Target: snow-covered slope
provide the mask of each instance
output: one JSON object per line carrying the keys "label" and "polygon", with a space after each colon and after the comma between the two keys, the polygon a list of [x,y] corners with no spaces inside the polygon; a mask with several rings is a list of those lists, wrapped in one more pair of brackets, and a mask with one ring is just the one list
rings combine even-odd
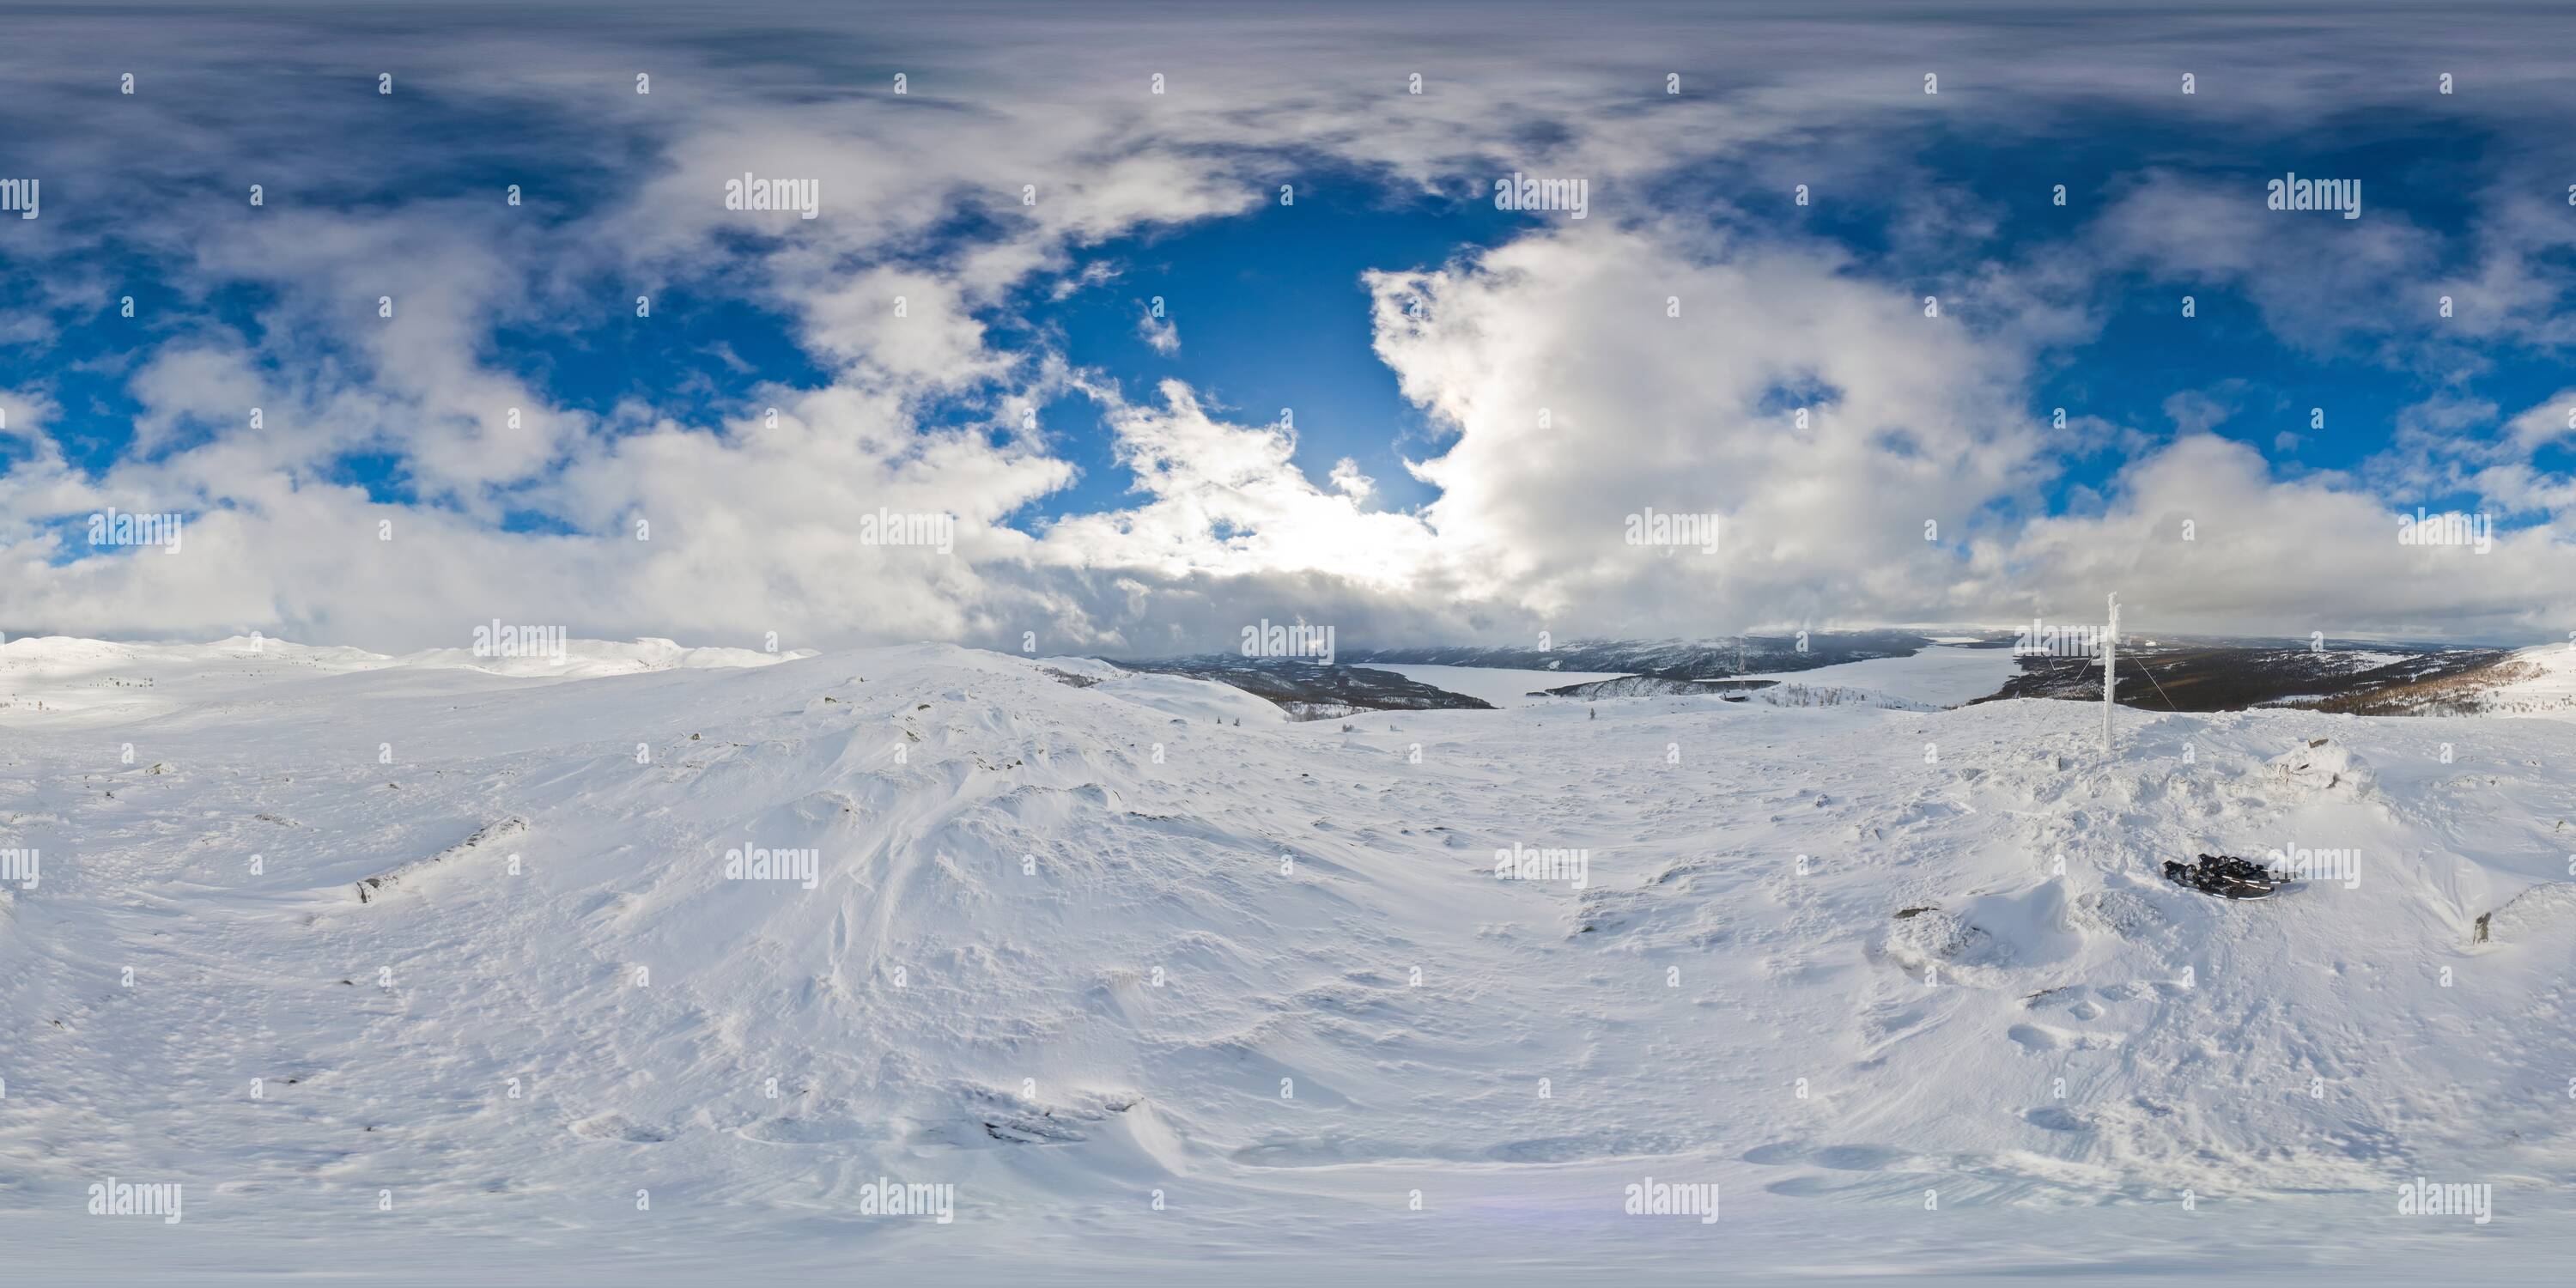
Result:
{"label": "snow-covered slope", "polygon": [[0,645],[0,727],[33,723],[86,724],[156,715],[182,702],[203,702],[235,695],[271,698],[280,682],[394,668],[415,674],[457,669],[537,679],[586,678],[660,670],[762,666],[813,655],[813,649],[774,653],[742,648],[684,647],[669,639],[647,638],[627,643],[566,639],[559,653],[541,651],[529,656],[478,656],[469,648],[428,650],[396,658],[347,647],[319,647],[257,637],[232,637],[208,643],[122,643],[48,636],[18,638]]}
{"label": "snow-covered slope", "polygon": [[[0,848],[38,851],[41,877],[0,908],[0,1225],[15,1271],[94,1282],[294,1266],[393,1271],[433,1247],[447,1282],[478,1263],[683,1281],[798,1266],[1027,1282],[1021,1261],[1112,1276],[1265,1253],[1227,1277],[1309,1282],[1319,1267],[1403,1264],[1405,1278],[1579,1271],[2065,1271],[2160,1254],[2171,1269],[2440,1267],[2473,1248],[2491,1274],[2565,1254],[2575,928],[2543,894],[2478,943],[2476,918],[2567,874],[2576,839],[2576,723],[2120,711],[2121,755],[2099,755],[2095,706],[2031,700],[1927,712],[1674,699],[1372,715],[1348,734],[1199,680],[924,646],[543,683],[383,660],[145,668],[144,654],[26,668],[0,721]],[[2162,859],[2277,850],[2352,861],[2265,903],[2227,904],[2158,880]],[[108,1179],[186,1184],[183,1225],[85,1217],[86,1187]],[[2417,1177],[2492,1185],[2495,1221],[2397,1216],[2396,1186]],[[1629,1185],[1719,1184],[1722,1220],[1626,1214]],[[154,706],[52,719],[68,690],[126,671],[152,679]],[[886,1183],[953,1186],[953,1220],[873,1214]],[[1525,858],[1533,879],[1497,879],[1497,849]]]}
{"label": "snow-covered slope", "polygon": [[2517,651],[2499,670],[2511,677],[2491,689],[2484,697],[2485,708],[2496,715],[2576,715],[2576,644],[2552,644]]}

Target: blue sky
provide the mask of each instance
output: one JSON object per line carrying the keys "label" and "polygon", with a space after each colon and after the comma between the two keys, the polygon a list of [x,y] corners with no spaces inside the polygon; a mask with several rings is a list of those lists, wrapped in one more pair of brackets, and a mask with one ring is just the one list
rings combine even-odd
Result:
{"label": "blue sky", "polygon": [[[506,22],[474,5],[359,15],[291,4],[247,17],[195,7],[32,11],[9,54],[0,177],[41,180],[40,217],[0,220],[0,630],[184,636],[247,630],[386,648],[448,643],[461,624],[525,614],[588,634],[836,644],[917,637],[1098,652],[1209,647],[1256,618],[1332,620],[1367,643],[2025,620],[2121,593],[2155,629],[2537,641],[2569,630],[2567,291],[2576,281],[2566,94],[2538,54],[2568,18],[2509,9],[2484,28],[2403,6],[2163,13],[2006,6],[1959,20],[1881,6],[1249,11],[1178,25],[1158,6],[902,11],[547,7]],[[87,517],[108,507],[188,517],[183,555],[88,544]],[[1682,558],[1625,536],[1640,513],[1709,514],[1731,535],[1722,553]],[[878,510],[949,515],[955,548],[929,556],[864,540],[852,516]],[[2420,506],[2490,516],[2492,549],[2403,545],[2393,519]],[[2264,183],[2288,172],[2359,183],[2362,215],[2265,209]],[[724,208],[723,181],[749,173],[816,183],[819,217]],[[1588,210],[1496,210],[1493,183],[1513,173],[1583,180]]]}
{"label": "blue sky", "polygon": [[[1012,323],[1057,338],[1069,360],[1101,370],[1131,389],[1178,375],[1239,416],[1270,422],[1283,407],[1295,412],[1299,465],[1319,486],[1345,457],[1381,484],[1387,504],[1416,508],[1435,494],[1403,472],[1402,460],[1434,450],[1444,431],[1402,398],[1394,376],[1374,354],[1364,271],[1437,267],[1447,259],[1508,237],[1520,220],[1481,201],[1390,192],[1374,176],[1308,168],[1282,172],[1296,181],[1295,207],[1267,203],[1240,215],[1161,234],[1118,239],[1083,252],[1082,263],[1117,266],[1119,277],[1058,302],[1036,287],[1010,302]],[[1130,485],[1102,438],[1084,432],[1087,407],[1076,397],[1046,407],[1047,423],[1070,423],[1066,445],[1085,477],[1041,507],[1049,514],[1111,509],[1123,504]],[[1166,319],[1186,337],[1179,352],[1156,353],[1138,323],[1157,296],[1164,300]]]}

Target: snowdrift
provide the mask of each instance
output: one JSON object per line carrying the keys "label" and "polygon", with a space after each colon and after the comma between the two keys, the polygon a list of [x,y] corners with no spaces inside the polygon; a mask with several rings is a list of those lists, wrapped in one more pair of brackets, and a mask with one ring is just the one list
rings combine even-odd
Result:
{"label": "snowdrift", "polygon": [[[106,729],[1,709],[0,845],[40,848],[45,879],[0,915],[8,1097],[0,1131],[0,1207],[55,1208],[91,1175],[207,1177],[188,1220],[278,1227],[385,1186],[417,1229],[490,1230],[524,1218],[596,1235],[643,1189],[735,1232],[830,1218],[833,1245],[919,1251],[937,1226],[852,1216],[882,1180],[954,1185],[958,1227],[1098,1230],[1186,1195],[1174,1256],[1261,1241],[1288,1217],[1368,1246],[1383,1236],[1486,1249],[1531,1233],[1467,1221],[1392,1233],[1415,1189],[1454,1212],[1523,1204],[1616,1218],[1622,1189],[1645,1175],[1722,1183],[1728,1218],[1790,1230],[1945,1209],[2233,1204],[2379,1213],[2401,1179],[2459,1173],[2495,1182],[2499,1210],[2540,1213],[2576,1163],[2562,1075],[2576,1060],[2562,984],[2576,939],[2517,913],[2481,944],[2477,919],[2565,872],[2565,722],[2118,713],[2122,754],[2100,757],[2095,706],[2026,700],[1942,711],[1689,702],[1373,714],[1346,733],[1206,682],[922,645],[715,670],[673,666],[537,685],[421,661],[255,678],[199,658],[154,672],[157,707]],[[2277,850],[2350,860],[2357,881],[2305,881],[2260,904],[2231,905],[2161,881],[2164,858]],[[21,701],[44,701],[145,655],[115,654],[20,671]]]}

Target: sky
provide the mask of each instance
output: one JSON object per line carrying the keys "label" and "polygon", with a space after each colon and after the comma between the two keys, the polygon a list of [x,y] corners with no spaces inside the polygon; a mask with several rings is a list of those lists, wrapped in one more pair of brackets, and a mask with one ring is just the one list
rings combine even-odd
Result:
{"label": "sky", "polygon": [[[204,639],[244,632],[387,651],[459,646],[489,621],[785,650],[918,640],[1114,657],[1229,649],[1257,622],[1330,624],[1342,648],[2096,619],[2114,592],[2132,630],[2509,643],[2576,640],[2576,314],[2576,80],[2561,65],[2576,13],[2512,6],[1629,5],[771,5],[12,5],[0,79],[0,633]],[[2269,183],[2321,179],[2335,209],[2274,209]],[[729,207],[727,186],[788,193],[793,210]]]}

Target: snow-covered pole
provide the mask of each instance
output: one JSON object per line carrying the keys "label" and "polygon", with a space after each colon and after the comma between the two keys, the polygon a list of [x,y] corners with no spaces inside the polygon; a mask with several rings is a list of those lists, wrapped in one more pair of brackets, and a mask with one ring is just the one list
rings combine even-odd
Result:
{"label": "snow-covered pole", "polygon": [[2112,712],[2115,701],[2116,640],[2118,635],[2119,607],[2116,591],[2107,597],[2108,623],[2103,640],[2102,657],[2104,670],[2103,693],[2103,748],[2107,756],[2113,752],[2112,729]]}

